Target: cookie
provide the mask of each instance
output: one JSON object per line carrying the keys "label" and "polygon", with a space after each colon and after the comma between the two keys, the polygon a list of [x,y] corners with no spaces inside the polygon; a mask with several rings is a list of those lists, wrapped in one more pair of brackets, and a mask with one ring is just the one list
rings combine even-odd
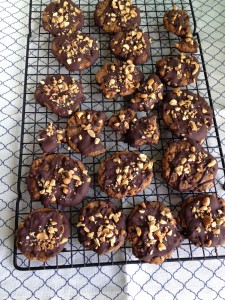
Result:
{"label": "cookie", "polygon": [[128,239],[132,246],[133,255],[139,259],[144,261],[148,263],[160,264],[164,262],[164,260],[172,256],[173,252],[176,248],[180,246],[182,238],[176,227],[176,222],[169,208],[164,206],[162,203],[154,201],[150,202],[145,201],[139,204],[134,207],[131,212],[128,219],[127,225],[128,235]]}
{"label": "cookie", "polygon": [[131,0],[104,0],[104,1],[97,3],[94,15],[95,24],[99,27],[105,32],[111,34],[115,34],[115,33],[128,30],[133,29],[139,26],[141,22],[140,13],[139,9],[133,5]]}
{"label": "cookie", "polygon": [[115,114],[110,117],[107,121],[106,125],[112,129],[114,131],[122,134],[126,133],[129,128],[130,124],[130,123],[136,116],[136,111],[133,110],[129,108],[123,108]]}
{"label": "cookie", "polygon": [[74,160],[66,155],[62,154],[49,154],[35,159],[32,163],[27,180],[28,190],[31,196],[32,200],[40,201],[44,206],[48,206],[52,204],[58,204],[62,206],[74,206],[81,202],[86,195],[91,181],[86,168],[80,160]]}
{"label": "cookie", "polygon": [[182,227],[184,231],[185,236],[193,243],[197,246],[204,247],[215,247],[225,244],[225,201],[214,194],[196,194],[198,195],[190,196],[183,201],[182,201],[180,214],[179,215],[179,220]]}
{"label": "cookie", "polygon": [[196,82],[198,75],[200,71],[200,65],[196,57],[192,56],[188,56],[183,54],[177,56],[164,58],[156,62],[156,72],[162,81],[163,82],[169,86],[176,87],[186,86],[192,83]]}
{"label": "cookie", "polygon": [[161,81],[157,75],[155,74],[150,74],[147,79],[147,80],[142,83],[131,100],[130,107],[131,108],[138,111],[143,111],[148,112],[154,108],[156,104],[162,100],[163,98],[163,85]]}
{"label": "cookie", "polygon": [[94,64],[94,62],[98,59],[99,55],[99,49],[97,43],[97,41],[86,34],[78,31],[70,35],[64,35],[55,37],[52,42],[52,52],[56,59],[63,65],[64,65],[67,70],[73,72],[82,70],[89,67]]}
{"label": "cookie", "polygon": [[67,75],[63,75],[57,74],[58,75],[48,76],[45,79],[41,80],[36,89],[34,95],[36,101],[42,106],[44,106],[56,114],[61,117],[67,117],[79,109],[81,103],[83,103],[85,99],[83,92],[83,86],[79,83],[73,78]]}
{"label": "cookie", "polygon": [[184,37],[182,38],[180,42],[175,44],[176,50],[177,48],[180,52],[187,53],[197,53],[198,51],[198,43],[196,39],[194,38],[193,37],[191,33],[189,33]]}
{"label": "cookie", "polygon": [[70,235],[71,227],[69,222],[65,214],[58,211],[59,210],[48,208],[41,208],[33,211],[20,223],[17,230],[15,235],[16,243],[17,247],[26,258],[30,260],[37,260],[45,262],[54,257],[61,252],[64,248],[67,242]]}
{"label": "cookie", "polygon": [[48,4],[43,13],[42,18],[42,24],[43,28],[54,36],[70,34],[78,30],[83,26],[84,22],[84,17],[83,13],[76,4],[69,0],[66,1],[62,0],[58,0]]}
{"label": "cookie", "polygon": [[131,62],[113,61],[115,62],[110,62],[106,64],[97,72],[96,77],[96,81],[100,86],[100,90],[107,99],[113,99],[118,96],[124,97],[131,94],[135,92],[135,91],[139,86],[143,76],[142,72]]}
{"label": "cookie", "polygon": [[202,142],[206,137],[208,132],[212,126],[213,113],[212,109],[208,104],[204,98],[200,96],[189,91],[183,91],[177,88],[172,91],[169,91],[164,97],[162,107],[162,117],[165,123],[169,128],[173,134],[180,138],[187,138],[198,142]]}
{"label": "cookie", "polygon": [[87,156],[95,156],[105,152],[106,150],[100,139],[100,135],[103,129],[106,118],[105,114],[103,112],[91,110],[84,110],[75,113],[68,119],[67,124],[66,137],[68,145],[75,151]]}
{"label": "cookie", "polygon": [[209,153],[199,144],[193,141],[189,140],[183,140],[185,141],[174,142],[169,145],[164,154],[162,161],[162,168],[163,172],[162,175],[170,187],[181,192],[196,191],[204,191],[212,187],[214,183],[216,174],[218,169],[218,164],[215,158]]}
{"label": "cookie", "polygon": [[149,186],[152,180],[153,176],[153,162],[147,156],[136,151],[129,151],[125,151],[117,152],[103,161],[102,162],[99,168],[97,176],[97,180],[102,190],[111,197],[118,199],[122,199],[127,196],[132,196],[140,192],[141,192]]}
{"label": "cookie", "polygon": [[125,137],[124,141],[133,147],[139,147],[143,145],[152,144],[158,144],[159,136],[159,131],[157,121],[157,117],[155,116],[147,116],[145,117],[141,117],[143,118],[133,120],[130,124],[129,128],[124,136]]}
{"label": "cookie", "polygon": [[151,54],[150,51],[151,43],[151,39],[149,35],[141,29],[136,28],[133,30],[119,32],[113,37],[109,44],[110,51],[119,59],[127,61],[128,60],[132,61],[135,64],[144,64],[149,58]]}
{"label": "cookie", "polygon": [[186,11],[182,10],[180,10],[175,6],[173,6],[173,8],[165,13],[163,19],[164,28],[170,32],[171,32],[178,36],[182,37],[187,35],[190,31],[189,16]]}
{"label": "cookie", "polygon": [[107,200],[98,200],[90,202],[82,208],[80,213],[79,220],[77,225],[78,231],[78,240],[84,247],[94,251],[101,255],[105,253],[114,252],[118,250],[124,243],[127,235],[126,230],[126,219],[124,214],[118,209],[113,205],[113,203]]}

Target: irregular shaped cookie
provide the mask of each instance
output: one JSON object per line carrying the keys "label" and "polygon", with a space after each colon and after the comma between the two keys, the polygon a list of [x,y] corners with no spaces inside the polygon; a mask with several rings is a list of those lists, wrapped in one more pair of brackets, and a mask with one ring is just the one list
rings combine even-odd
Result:
{"label": "irregular shaped cookie", "polygon": [[112,99],[119,95],[123,97],[131,94],[135,92],[135,91],[139,86],[141,80],[143,76],[142,72],[133,64],[129,62],[116,61],[110,62],[106,64],[97,72],[96,77],[96,82],[100,85],[100,89],[104,96],[108,99]]}
{"label": "irregular shaped cookie", "polygon": [[79,109],[80,105],[85,99],[83,92],[83,86],[79,83],[73,78],[67,75],[63,75],[57,74],[58,75],[48,76],[45,79],[41,80],[36,89],[34,95],[35,99],[41,106],[45,106],[56,114],[61,117],[67,117],[77,110]]}
{"label": "irregular shaped cookie", "polygon": [[133,120],[130,124],[129,128],[124,136],[125,138],[125,142],[134,147],[139,147],[143,145],[150,144],[158,144],[159,136],[159,131],[157,121],[157,117],[155,116],[147,116],[145,117],[141,117],[143,118]]}
{"label": "irregular shaped cookie", "polygon": [[135,206],[132,210],[129,216],[127,224],[128,228],[128,239],[132,246],[132,251],[134,255],[141,260],[149,263],[160,264],[164,262],[164,260],[172,256],[173,252],[176,248],[180,246],[182,238],[176,227],[176,222],[169,208],[164,206],[162,203],[154,201],[150,202],[143,202]]}
{"label": "irregular shaped cookie", "polygon": [[190,196],[183,201],[182,201],[180,214],[179,215],[179,220],[185,234],[189,240],[197,246],[204,247],[215,247],[225,244],[225,201],[215,195],[205,194],[196,194],[198,195]]}
{"label": "irregular shaped cookie", "polygon": [[187,138],[198,142],[202,142],[206,137],[208,132],[212,126],[213,113],[212,109],[208,104],[205,99],[194,93],[187,91],[183,91],[177,88],[172,91],[169,91],[165,96],[163,100],[162,109],[162,117],[165,123],[169,128],[177,137],[182,138]]}
{"label": "irregular shaped cookie", "polygon": [[111,51],[118,59],[125,60],[125,61],[130,60],[135,64],[144,64],[149,58],[151,54],[150,51],[151,43],[151,39],[149,35],[147,33],[140,29],[135,28],[134,30],[131,30],[117,33],[110,42],[109,45]]}
{"label": "irregular shaped cookie", "polygon": [[136,117],[136,111],[133,110],[129,108],[123,108],[115,114],[110,117],[107,122],[107,126],[109,126],[113,131],[118,132],[122,134],[126,133],[130,126],[130,122]]}
{"label": "irregular shaped cookie", "polygon": [[62,0],[58,0],[48,4],[43,13],[43,18],[42,25],[44,29],[52,34],[53,36],[70,34],[78,30],[83,26],[84,22],[84,17],[83,13],[76,4],[69,0],[66,1]]}
{"label": "irregular shaped cookie", "polygon": [[62,251],[66,244],[70,235],[71,227],[69,222],[65,214],[58,211],[59,210],[48,208],[41,208],[33,211],[20,223],[16,232],[15,236],[17,248],[19,249],[24,256],[30,260],[37,260],[45,262],[54,257]]}
{"label": "irregular shaped cookie", "polygon": [[67,124],[66,137],[68,145],[74,150],[84,155],[91,156],[95,156],[105,152],[106,150],[100,139],[100,135],[103,129],[106,118],[105,114],[103,112],[91,110],[84,110],[78,112],[74,114],[68,119]]}
{"label": "irregular shaped cookie", "polygon": [[132,4],[132,1],[128,0],[104,0],[104,1],[97,3],[94,15],[95,24],[99,27],[104,31],[110,34],[114,34],[121,31],[124,31],[138,27],[141,23],[140,12],[138,8]]}
{"label": "irregular shaped cookie", "polygon": [[27,181],[28,186],[28,190],[31,196],[32,200],[40,201],[45,206],[52,204],[58,204],[64,206],[73,206],[80,203],[86,195],[91,181],[86,168],[80,160],[74,160],[66,155],[62,154],[49,154],[35,159],[32,163]]}
{"label": "irregular shaped cookie", "polygon": [[176,87],[186,86],[194,82],[196,82],[198,75],[200,71],[200,66],[198,61],[196,57],[192,56],[189,56],[182,54],[177,56],[172,57],[164,58],[156,62],[156,72],[157,74],[163,82],[169,86]]}
{"label": "irregular shaped cookie", "polygon": [[193,37],[191,33],[189,32],[186,36],[181,39],[180,43],[176,43],[175,45],[176,49],[177,49],[181,52],[188,53],[196,53],[198,50],[198,43],[196,39],[194,38]]}
{"label": "irregular shaped cookie", "polygon": [[108,200],[103,200],[97,201],[98,200],[90,202],[82,208],[80,213],[79,220],[77,225],[78,229],[78,239],[81,244],[85,247],[96,252],[100,255],[105,253],[114,252],[118,250],[124,243],[127,235],[126,230],[126,220],[125,215]]}
{"label": "irregular shaped cookie", "polygon": [[81,32],[76,32],[70,35],[58,36],[53,39],[52,44],[52,52],[55,57],[60,63],[64,65],[67,70],[72,72],[82,70],[89,67],[94,64],[94,62],[98,59],[99,55],[99,49],[96,40],[92,38],[86,34]]}
{"label": "irregular shaped cookie", "polygon": [[99,184],[102,190],[112,197],[118,199],[122,199],[127,196],[132,196],[142,191],[147,188],[150,184],[152,180],[153,176],[153,162],[147,156],[136,151],[120,151],[122,152],[117,152],[103,161],[102,162],[99,168],[97,178]]}
{"label": "irregular shaped cookie", "polygon": [[148,112],[153,109],[155,105],[163,99],[163,85],[161,81],[157,75],[155,74],[150,74],[147,79],[147,80],[142,83],[141,84],[134,96],[135,97],[131,99],[130,108],[131,108],[138,111],[144,111]]}
{"label": "irregular shaped cookie", "polygon": [[216,174],[218,169],[218,164],[215,158],[196,142],[189,140],[183,140],[185,141],[174,142],[169,145],[164,154],[162,161],[162,167],[163,171],[162,176],[171,187],[181,192],[196,191],[204,191],[212,187],[214,183]]}
{"label": "irregular shaped cookie", "polygon": [[182,37],[187,35],[190,31],[189,16],[186,11],[182,10],[180,10],[175,6],[173,6],[173,8],[165,13],[163,19],[163,21],[165,29],[173,33],[178,36]]}

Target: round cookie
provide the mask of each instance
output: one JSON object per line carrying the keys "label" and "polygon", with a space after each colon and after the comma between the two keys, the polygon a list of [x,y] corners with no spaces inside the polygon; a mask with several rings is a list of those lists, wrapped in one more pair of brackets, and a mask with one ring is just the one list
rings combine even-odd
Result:
{"label": "round cookie", "polygon": [[67,217],[64,213],[62,213],[55,209],[45,208],[41,208],[33,211],[20,223],[16,232],[15,236],[17,248],[19,249],[24,256],[30,260],[37,260],[45,262],[54,257],[61,252],[64,248],[67,242],[70,235],[71,227]]}
{"label": "round cookie", "polygon": [[67,117],[77,110],[79,109],[81,103],[83,103],[85,99],[83,92],[83,86],[79,83],[73,78],[67,75],[63,75],[57,74],[58,75],[48,76],[45,79],[41,80],[36,89],[34,95],[35,100],[42,106],[44,106],[56,114],[61,117]]}
{"label": "round cookie", "polygon": [[141,22],[140,13],[139,9],[133,5],[131,0],[104,0],[104,1],[97,3],[94,15],[95,24],[107,33],[112,34],[119,32],[128,30],[133,29],[139,26]]}
{"label": "round cookie", "polygon": [[81,244],[85,247],[96,252],[100,255],[105,253],[114,252],[118,250],[124,243],[127,235],[126,230],[126,219],[124,214],[118,209],[113,205],[113,203],[107,200],[97,200],[90,202],[82,208],[80,213],[79,220],[77,225],[78,231],[78,239]]}
{"label": "round cookie", "polygon": [[169,145],[164,154],[162,161],[162,170],[163,168],[162,176],[171,187],[181,192],[196,191],[204,191],[212,187],[214,183],[216,174],[218,169],[218,164],[215,158],[209,153],[199,144],[193,141],[189,140],[182,140],[184,141],[174,142]]}
{"label": "round cookie", "polygon": [[156,62],[156,72],[162,81],[163,82],[169,86],[176,87],[186,86],[192,83],[196,82],[198,75],[200,71],[200,66],[198,61],[196,57],[192,56],[188,56],[183,54],[180,55],[171,57],[164,58]]}
{"label": "round cookie", "polygon": [[135,28],[136,29],[122,32],[118,32],[109,43],[110,51],[119,59],[127,61],[128,60],[132,61],[135,64],[144,64],[149,58],[151,54],[150,51],[151,43],[151,39],[149,35],[141,29]]}
{"label": "round cookie", "polygon": [[196,53],[198,50],[198,43],[196,39],[194,38],[193,37],[191,33],[189,32],[186,36],[182,38],[180,42],[175,44],[176,50],[177,48],[180,52],[187,53]]}
{"label": "round cookie", "polygon": [[63,35],[55,37],[52,42],[52,52],[56,59],[63,65],[64,65],[67,70],[73,72],[82,70],[89,67],[94,64],[94,62],[98,59],[99,55],[99,49],[96,40],[92,38],[86,34],[81,32],[76,32],[70,35]]}
{"label": "round cookie", "polygon": [[66,1],[62,0],[58,0],[48,4],[43,13],[42,18],[43,18],[42,23],[43,28],[54,36],[70,34],[78,30],[83,26],[84,22],[84,17],[83,13],[76,4],[69,0]]}
{"label": "round cookie", "polygon": [[179,220],[182,227],[187,238],[193,243],[197,246],[204,247],[215,247],[225,244],[225,201],[214,194],[199,194],[192,196],[190,196],[183,201],[181,205],[181,210],[179,214]]}
{"label": "round cookie", "polygon": [[80,203],[86,195],[91,181],[86,168],[80,160],[74,160],[66,155],[62,154],[49,154],[35,159],[32,163],[27,181],[28,186],[28,190],[31,196],[32,200],[40,201],[44,206],[48,206],[52,204],[58,204],[62,206],[73,206]]}
{"label": "round cookie", "polygon": [[131,94],[135,92],[135,91],[139,86],[143,76],[142,72],[131,62],[114,61],[107,63],[97,72],[96,77],[96,82],[100,85],[100,89],[104,96],[108,99],[112,99],[118,96],[124,97]]}
{"label": "round cookie", "polygon": [[173,33],[178,36],[182,37],[187,35],[189,32],[190,31],[189,16],[186,11],[182,10],[180,10],[175,6],[173,6],[173,8],[165,13],[163,19],[164,26],[166,30]]}
{"label": "round cookie", "polygon": [[122,199],[127,196],[132,196],[142,191],[147,188],[150,184],[152,180],[153,176],[153,162],[147,156],[136,151],[129,151],[125,151],[117,152],[103,161],[100,166],[97,175],[97,180],[102,190],[111,197],[118,199]]}
{"label": "round cookie", "polygon": [[176,227],[176,222],[169,208],[164,206],[161,202],[152,201],[154,202],[143,202],[135,206],[132,210],[129,216],[127,224],[128,235],[128,239],[132,246],[132,251],[134,255],[141,260],[149,263],[160,264],[164,262],[164,260],[172,256],[173,252],[176,248],[180,246],[182,238]]}
{"label": "round cookie", "polygon": [[129,108],[123,108],[115,114],[110,117],[107,122],[107,126],[109,126],[113,131],[118,132],[122,134],[126,133],[130,126],[130,124],[136,116],[136,111],[133,110]]}
{"label": "round cookie", "polygon": [[170,91],[165,95],[163,99],[162,110],[162,117],[165,123],[169,128],[173,134],[180,138],[187,138],[198,142],[202,142],[206,137],[208,132],[212,127],[213,111],[204,98],[200,97],[200,96],[189,91],[183,91],[177,88],[172,91]]}

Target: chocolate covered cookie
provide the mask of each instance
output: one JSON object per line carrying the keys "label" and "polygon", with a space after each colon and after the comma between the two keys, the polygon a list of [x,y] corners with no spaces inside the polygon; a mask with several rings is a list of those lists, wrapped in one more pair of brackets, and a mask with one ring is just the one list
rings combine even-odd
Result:
{"label": "chocolate covered cookie", "polygon": [[45,206],[53,204],[58,204],[62,206],[73,206],[81,202],[86,195],[91,181],[86,168],[81,161],[73,159],[63,154],[49,154],[35,159],[32,163],[27,181],[28,186],[28,190],[31,196],[32,200],[40,201]]}
{"label": "chocolate covered cookie", "polygon": [[122,152],[117,152],[103,161],[102,162],[99,168],[97,176],[97,180],[102,190],[110,196],[117,199],[122,199],[127,196],[132,196],[142,191],[147,188],[150,184],[152,180],[153,176],[153,162],[144,154],[138,152],[130,151],[120,151]]}
{"label": "chocolate covered cookie", "polygon": [[173,134],[180,138],[187,138],[198,142],[202,142],[206,137],[208,132],[212,127],[213,111],[204,98],[200,97],[200,96],[189,91],[183,91],[177,88],[172,91],[169,91],[164,97],[162,107],[162,116],[165,123],[169,128]]}
{"label": "chocolate covered cookie", "polygon": [[180,42],[175,44],[176,50],[177,48],[180,52],[187,53],[196,53],[198,50],[198,43],[196,39],[194,38],[193,37],[191,33],[189,32],[186,36],[182,38]]}
{"label": "chocolate covered cookie", "polygon": [[174,142],[169,145],[164,154],[162,161],[162,167],[163,171],[162,176],[171,187],[181,192],[196,191],[204,191],[212,187],[214,183],[216,174],[218,169],[218,164],[215,158],[209,153],[199,144],[193,141],[189,140],[183,140],[185,141]]}
{"label": "chocolate covered cookie", "polygon": [[115,114],[111,116],[108,120],[106,125],[110,127],[113,131],[118,132],[122,134],[126,133],[130,126],[130,124],[136,116],[136,111],[133,110],[129,108],[123,108]]}
{"label": "chocolate covered cookie", "polygon": [[63,75],[57,74],[59,75],[47,76],[45,79],[41,80],[36,89],[34,95],[36,101],[42,106],[44,106],[56,114],[61,117],[67,117],[79,109],[80,105],[85,99],[83,92],[83,86],[79,83],[73,78],[67,75]]}
{"label": "chocolate covered cookie", "polygon": [[88,35],[84,33],[78,31],[70,35],[64,35],[55,37],[52,42],[52,52],[56,59],[63,65],[64,65],[67,70],[73,72],[77,71],[82,70],[89,67],[94,64],[94,62],[98,59],[99,55],[99,49],[96,40],[92,38]]}
{"label": "chocolate covered cookie", "polygon": [[180,246],[182,238],[176,227],[176,222],[169,208],[164,206],[161,202],[152,201],[154,202],[143,202],[135,206],[132,210],[129,216],[127,224],[128,232],[128,239],[132,246],[132,251],[134,255],[141,260],[149,263],[160,264],[164,262],[164,260],[172,256],[173,252],[176,248]]}
{"label": "chocolate covered cookie", "polygon": [[84,247],[94,251],[101,255],[105,253],[117,251],[124,243],[127,235],[126,230],[126,219],[124,214],[118,209],[113,205],[113,203],[107,200],[103,200],[97,201],[98,200],[90,202],[82,208],[80,213],[79,220],[77,225],[78,231],[78,240]]}
{"label": "chocolate covered cookie", "polygon": [[45,208],[41,208],[33,211],[20,223],[16,232],[15,237],[16,241],[16,245],[23,255],[30,260],[37,260],[45,262],[54,257],[62,251],[66,244],[70,235],[70,224],[65,214],[60,212],[55,209]]}

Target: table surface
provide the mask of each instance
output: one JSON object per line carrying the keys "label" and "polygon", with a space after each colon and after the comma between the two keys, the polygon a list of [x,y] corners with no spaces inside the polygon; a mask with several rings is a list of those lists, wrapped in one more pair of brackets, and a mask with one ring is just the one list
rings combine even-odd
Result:
{"label": "table surface", "polygon": [[[0,256],[0,299],[167,299],[225,299],[224,260],[191,261],[185,262],[165,263],[160,266],[144,264],[118,266],[57,270],[31,271],[21,272],[14,269],[13,264],[13,247],[15,207],[17,196],[17,176],[18,166],[22,109],[23,87],[26,46],[26,41],[29,7],[29,1],[21,0],[3,0],[0,5],[1,15],[0,50],[1,64],[0,80],[1,84],[0,121],[0,158],[1,164],[0,185],[1,189],[0,204],[0,222],[1,234],[0,243],[1,247]],[[225,41],[224,37],[225,27],[225,2],[217,0],[199,1],[193,0],[192,2],[202,45],[215,112],[224,153],[225,153],[225,133],[224,126],[225,120],[224,111],[225,83]],[[225,197],[225,192],[219,188],[219,195]],[[176,2],[171,0],[171,5]]]}

